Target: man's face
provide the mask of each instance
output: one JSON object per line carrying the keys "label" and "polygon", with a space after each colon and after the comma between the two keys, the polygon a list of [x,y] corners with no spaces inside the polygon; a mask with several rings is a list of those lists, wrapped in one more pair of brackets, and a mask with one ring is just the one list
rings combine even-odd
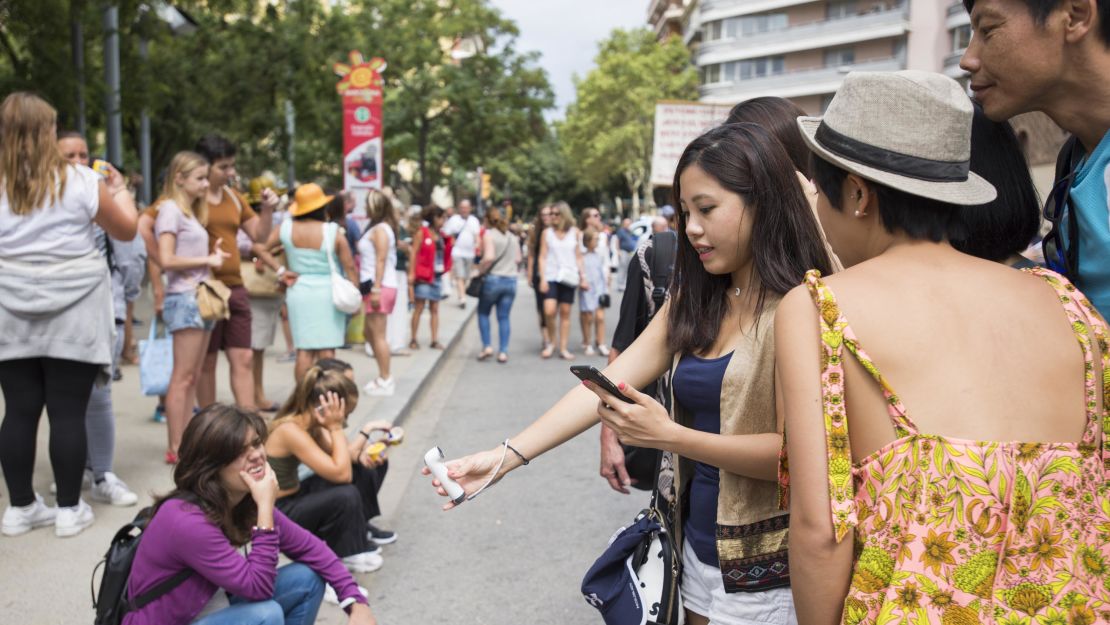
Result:
{"label": "man's face", "polygon": [[1049,14],[1043,24],[1038,24],[1023,0],[977,0],[971,13],[972,39],[959,65],[970,74],[970,86],[974,97],[992,120],[1003,121],[1015,115],[1035,110],[1041,110],[1055,98],[1081,96],[1081,94],[1059,94],[1058,85],[1066,64],[1064,30],[1067,13],[1063,5]]}
{"label": "man's face", "polygon": [[70,163],[89,166],[90,162],[88,146],[84,139],[77,137],[71,137],[59,140],[58,145],[63,157]]}
{"label": "man's face", "polygon": [[467,217],[471,214],[472,210],[471,203],[467,200],[462,200],[458,205],[458,210],[459,214],[463,217]]}
{"label": "man's face", "polygon": [[229,157],[218,159],[209,167],[209,178],[210,188],[218,188],[228,184],[229,181],[236,176],[235,157]]}
{"label": "man's face", "polygon": [[355,196],[351,193],[344,193],[343,197],[344,199],[344,208],[345,214],[351,214],[354,210],[356,205]]}

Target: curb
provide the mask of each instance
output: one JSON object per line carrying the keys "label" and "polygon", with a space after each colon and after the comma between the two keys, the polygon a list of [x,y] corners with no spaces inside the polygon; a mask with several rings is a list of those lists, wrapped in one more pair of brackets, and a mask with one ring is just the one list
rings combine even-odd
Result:
{"label": "curb", "polygon": [[466,315],[459,328],[439,355],[432,366],[423,377],[415,389],[408,396],[398,411],[397,415],[393,422],[393,426],[402,425],[408,417],[414,403],[423,393],[432,378],[438,373],[447,357],[454,349],[477,312],[477,304]]}

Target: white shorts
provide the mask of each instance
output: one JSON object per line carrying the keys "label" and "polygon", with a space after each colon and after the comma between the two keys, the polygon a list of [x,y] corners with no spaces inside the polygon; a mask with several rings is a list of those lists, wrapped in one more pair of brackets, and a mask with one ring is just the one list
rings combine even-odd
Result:
{"label": "white shorts", "polygon": [[258,351],[263,351],[274,343],[276,329],[280,319],[280,310],[284,301],[283,297],[270,298],[252,297],[250,301],[251,315],[251,349]]}
{"label": "white shorts", "polygon": [[454,278],[469,280],[472,274],[474,265],[473,257],[454,257],[453,255],[451,273]]}
{"label": "white shorts", "polygon": [[707,565],[699,560],[689,542],[683,540],[683,570],[681,584],[681,593],[685,610],[707,617],[711,625],[798,625],[790,587],[778,588],[757,592],[725,593],[720,568]]}

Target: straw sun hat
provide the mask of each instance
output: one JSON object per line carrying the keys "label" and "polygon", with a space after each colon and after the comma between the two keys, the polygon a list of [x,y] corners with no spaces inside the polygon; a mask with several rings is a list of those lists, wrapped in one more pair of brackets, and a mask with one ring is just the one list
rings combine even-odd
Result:
{"label": "straw sun hat", "polygon": [[321,187],[314,183],[306,183],[297,188],[294,197],[294,203],[290,206],[289,210],[291,217],[299,217],[314,212],[329,203],[334,197],[325,194]]}
{"label": "straw sun hat", "polygon": [[996,191],[990,183],[969,170],[971,129],[973,114],[972,102],[956,81],[940,74],[918,71],[894,72],[853,72],[846,77],[823,117],[799,117],[797,122],[808,145],[815,155],[861,177],[910,194],[956,205],[982,205],[995,199]]}

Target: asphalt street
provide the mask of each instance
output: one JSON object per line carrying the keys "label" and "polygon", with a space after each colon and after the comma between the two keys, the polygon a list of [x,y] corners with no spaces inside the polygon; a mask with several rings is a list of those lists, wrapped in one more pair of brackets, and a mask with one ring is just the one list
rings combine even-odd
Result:
{"label": "asphalt street", "polygon": [[[494,446],[528,424],[577,383],[565,361],[539,359],[540,340],[532,291],[521,281],[513,309],[510,364],[474,360],[481,346],[475,321],[471,324],[405,420],[407,439],[392,459],[394,469],[383,488],[384,506],[396,505],[386,521],[400,535],[397,543],[384,547],[385,567],[368,577],[371,603],[381,625],[438,623],[494,625],[600,624],[600,615],[584,601],[579,590],[582,577],[617,528],[631,520],[648,498],[641,490],[627,496],[611,490],[599,474],[599,448],[597,427],[515,471],[479,498],[447,513],[439,509],[442,502],[426,477],[419,475],[420,456],[433,445],[441,446],[449,458]],[[570,346],[579,355],[575,363],[603,364],[603,357],[582,357],[576,305]]]}

